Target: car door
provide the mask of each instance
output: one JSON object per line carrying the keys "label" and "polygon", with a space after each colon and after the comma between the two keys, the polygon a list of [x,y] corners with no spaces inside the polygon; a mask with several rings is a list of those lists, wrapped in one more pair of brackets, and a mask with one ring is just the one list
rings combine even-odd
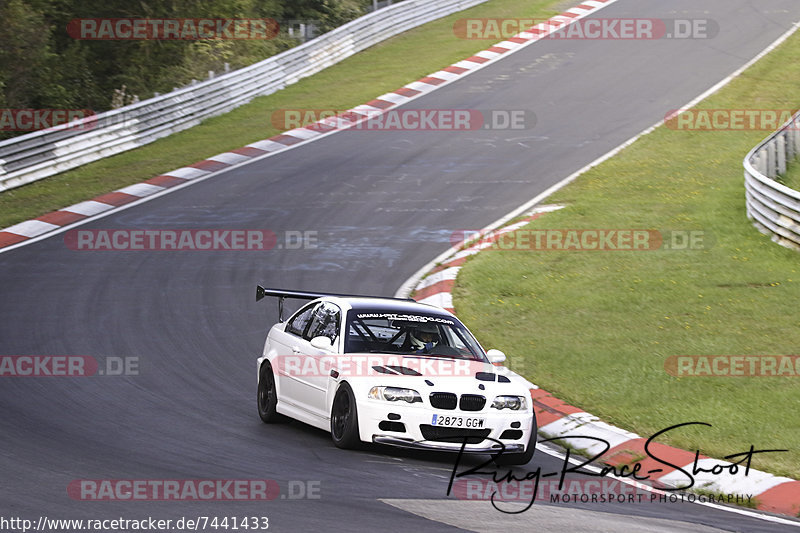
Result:
{"label": "car door", "polygon": [[[322,302],[314,310],[308,327],[303,337],[308,347],[306,366],[313,368],[313,372],[304,377],[303,385],[309,400],[309,407],[317,416],[328,417],[327,406],[327,391],[332,363],[341,352],[340,347],[341,343],[340,334],[342,314],[338,306],[330,302]],[[320,349],[311,345],[311,340],[317,337],[325,337],[331,341],[331,349]]]}
{"label": "car door", "polygon": [[[288,321],[284,331],[275,335],[275,342],[280,360],[275,366],[280,377],[281,398],[308,413],[324,418],[328,417],[326,402],[328,381],[331,367],[331,359],[338,351],[340,342],[339,335],[341,320],[341,310],[335,304],[328,302],[316,302],[308,305],[300,310]],[[323,336],[331,339],[331,350],[317,349],[309,342],[316,336]]]}
{"label": "car door", "polygon": [[320,303],[314,302],[298,310],[287,322],[283,330],[274,332],[273,339],[273,344],[276,354],[272,362],[276,380],[278,380],[280,400],[306,411],[310,411],[309,399],[305,396],[306,392],[305,379],[303,374],[308,372],[302,368],[305,361],[305,354],[308,354],[311,348],[310,344],[304,337],[312,318],[314,310]]}

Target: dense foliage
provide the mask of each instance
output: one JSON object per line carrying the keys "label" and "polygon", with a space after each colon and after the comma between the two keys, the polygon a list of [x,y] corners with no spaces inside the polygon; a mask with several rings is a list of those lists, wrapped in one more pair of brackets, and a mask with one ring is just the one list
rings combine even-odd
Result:
{"label": "dense foliage", "polygon": [[78,40],[68,35],[67,26],[72,19],[91,18],[271,18],[281,22],[289,20],[315,22],[321,33],[366,13],[371,0],[0,0],[0,108],[69,109],[91,109],[98,112],[129,102],[134,96],[141,99],[185,85],[193,79],[206,79],[208,71],[223,72],[225,63],[235,69],[263,59],[298,44],[298,40],[282,30],[274,39],[231,40]]}

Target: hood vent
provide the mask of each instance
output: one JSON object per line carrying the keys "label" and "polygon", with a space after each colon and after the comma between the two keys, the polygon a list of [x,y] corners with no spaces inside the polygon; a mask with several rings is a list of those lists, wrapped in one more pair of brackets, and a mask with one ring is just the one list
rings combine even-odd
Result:
{"label": "hood vent", "polygon": [[406,367],[400,366],[390,365],[386,365],[386,368],[393,370],[398,373],[404,375],[417,376],[421,376],[422,374],[412,369]]}
{"label": "hood vent", "polygon": [[423,375],[415,370],[406,367],[393,365],[380,366],[376,365],[371,368],[376,371],[383,374],[398,375],[419,376]]}
{"label": "hood vent", "polygon": [[488,381],[492,382],[497,381],[500,383],[510,383],[510,379],[508,377],[489,372],[476,372],[475,378],[480,381]]}

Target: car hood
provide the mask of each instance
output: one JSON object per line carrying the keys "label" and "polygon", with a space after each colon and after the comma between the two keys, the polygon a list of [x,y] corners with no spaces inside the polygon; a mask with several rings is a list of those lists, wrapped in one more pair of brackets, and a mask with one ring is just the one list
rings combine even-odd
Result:
{"label": "car hood", "polygon": [[369,354],[348,354],[337,358],[335,370],[344,378],[386,385],[442,391],[508,394],[527,394],[527,389],[534,387],[530,382],[503,366],[498,366],[485,362],[424,355]]}

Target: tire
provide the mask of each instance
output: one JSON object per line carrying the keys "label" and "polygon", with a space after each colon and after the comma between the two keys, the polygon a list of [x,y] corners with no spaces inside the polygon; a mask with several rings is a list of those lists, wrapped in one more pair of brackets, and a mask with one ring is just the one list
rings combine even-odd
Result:
{"label": "tire", "polygon": [[524,465],[530,462],[534,454],[537,440],[538,425],[534,414],[532,421],[532,429],[528,444],[525,451],[521,453],[503,454],[493,460],[499,466],[507,466]]}
{"label": "tire", "polygon": [[339,448],[346,449],[356,449],[360,444],[360,439],[358,425],[358,420],[357,407],[354,394],[350,386],[346,382],[341,384],[336,393],[331,410],[331,433],[334,444]]}
{"label": "tire", "polygon": [[284,417],[276,412],[277,401],[277,393],[274,376],[271,365],[267,360],[261,367],[257,399],[258,409],[258,413],[261,419],[265,423],[273,423],[282,421]]}

